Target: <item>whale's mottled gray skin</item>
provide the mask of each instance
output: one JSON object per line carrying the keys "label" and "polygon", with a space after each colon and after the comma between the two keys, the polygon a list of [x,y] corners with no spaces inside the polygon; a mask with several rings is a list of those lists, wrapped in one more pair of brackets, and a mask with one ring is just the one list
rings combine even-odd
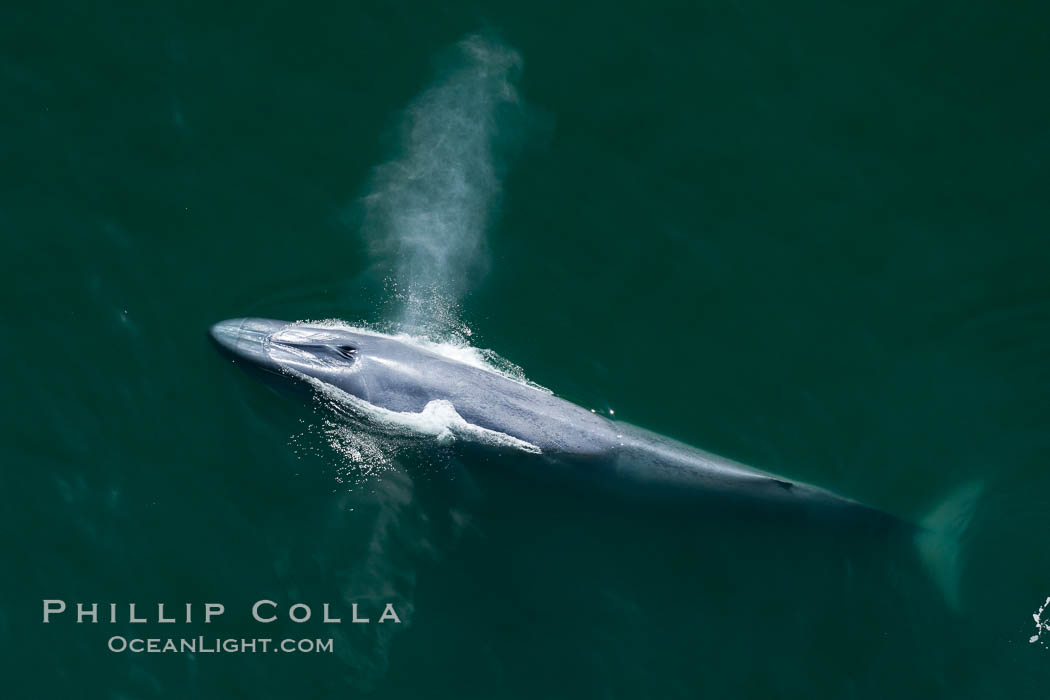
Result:
{"label": "whale's mottled gray skin", "polygon": [[865,522],[890,524],[901,522],[883,513],[820,488],[776,476],[623,423],[613,421],[549,393],[389,337],[332,328],[306,326],[259,318],[226,320],[213,326],[210,333],[219,346],[234,358],[262,370],[293,375],[298,372],[325,382],[383,409],[400,412],[421,412],[430,401],[447,400],[467,422],[527,442],[541,450],[540,462],[626,489],[677,495],[708,494],[769,503],[804,506],[813,511],[848,515]]}

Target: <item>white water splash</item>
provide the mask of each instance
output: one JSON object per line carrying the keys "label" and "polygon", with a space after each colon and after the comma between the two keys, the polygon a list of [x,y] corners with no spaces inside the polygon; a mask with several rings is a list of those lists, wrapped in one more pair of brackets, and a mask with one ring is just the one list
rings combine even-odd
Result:
{"label": "white water splash", "polygon": [[[514,81],[522,63],[519,55],[511,48],[491,38],[472,34],[456,45],[454,67],[408,106],[403,116],[401,157],[374,169],[369,192],[364,198],[364,231],[374,256],[389,263],[394,275],[393,297],[401,302],[400,323],[404,328],[459,332],[458,303],[467,286],[485,270],[485,230],[498,204],[501,187],[499,172],[499,150],[495,145],[499,108],[518,102]],[[506,138],[506,129],[497,135]]]}
{"label": "white water splash", "polygon": [[1030,637],[1029,642],[1034,643],[1039,642],[1044,646],[1048,645],[1042,639],[1043,632],[1050,632],[1050,620],[1043,620],[1044,613],[1050,605],[1050,597],[1047,597],[1043,604],[1037,610],[1032,616],[1036,626],[1036,634]]}

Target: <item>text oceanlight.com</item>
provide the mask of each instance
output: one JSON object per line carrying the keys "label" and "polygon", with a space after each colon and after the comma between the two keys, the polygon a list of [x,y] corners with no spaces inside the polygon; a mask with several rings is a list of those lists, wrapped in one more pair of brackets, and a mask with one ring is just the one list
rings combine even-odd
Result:
{"label": "text oceanlight.com", "polygon": [[171,638],[126,638],[122,636],[113,636],[108,641],[107,647],[111,652],[150,653],[254,653],[263,652],[306,653],[333,653],[333,639],[288,639],[276,640],[269,638],[238,639],[234,638],[225,639],[200,637],[175,639]]}

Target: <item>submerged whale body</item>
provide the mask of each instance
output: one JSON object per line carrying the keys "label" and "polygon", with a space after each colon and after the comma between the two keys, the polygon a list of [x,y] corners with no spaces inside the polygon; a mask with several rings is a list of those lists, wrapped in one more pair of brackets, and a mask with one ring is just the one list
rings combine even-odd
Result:
{"label": "submerged whale body", "polygon": [[649,497],[685,500],[714,497],[721,501],[749,503],[913,534],[920,553],[952,604],[957,600],[959,538],[971,518],[980,488],[972,484],[962,488],[917,526],[825,489],[768,473],[632,426],[613,421],[532,385],[387,335],[337,327],[313,326],[259,318],[241,318],[220,322],[210,329],[211,336],[224,353],[251,368],[341,392],[379,416],[401,418],[438,417],[450,436],[534,455],[537,463],[570,476]]}

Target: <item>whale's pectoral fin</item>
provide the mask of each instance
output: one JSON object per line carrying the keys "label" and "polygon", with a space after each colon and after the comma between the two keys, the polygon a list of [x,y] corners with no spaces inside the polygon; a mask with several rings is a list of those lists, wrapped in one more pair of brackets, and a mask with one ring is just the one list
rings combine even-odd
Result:
{"label": "whale's pectoral fin", "polygon": [[982,482],[971,482],[958,489],[925,518],[921,522],[915,540],[920,556],[952,608],[959,608],[959,579],[961,571],[961,552],[962,538],[972,518],[983,486]]}

